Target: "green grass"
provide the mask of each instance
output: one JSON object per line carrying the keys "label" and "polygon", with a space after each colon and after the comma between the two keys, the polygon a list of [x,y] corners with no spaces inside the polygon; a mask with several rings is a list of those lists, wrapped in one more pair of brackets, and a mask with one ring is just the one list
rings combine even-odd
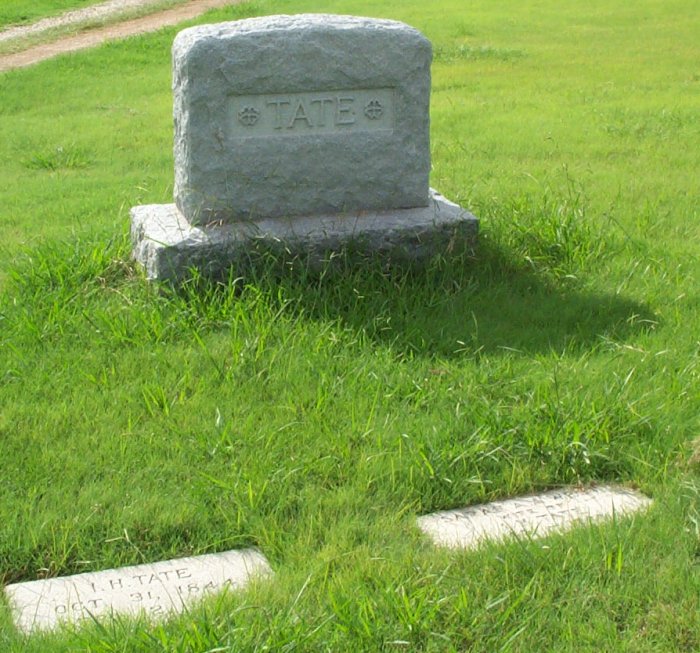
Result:
{"label": "green grass", "polygon": [[[384,261],[340,259],[320,271],[263,263],[245,278],[218,285],[195,277],[178,290],[148,286],[129,262],[128,209],[135,204],[170,201],[172,193],[172,140],[169,48],[175,28],[0,75],[0,177],[13,182],[0,187],[0,289],[0,578],[6,583],[256,544],[269,557],[276,580],[212,602],[160,626],[128,621],[24,639],[15,632],[6,609],[0,610],[0,651],[410,650],[423,651],[698,651],[700,647],[700,359],[698,279],[700,132],[699,6],[691,2],[538,3],[536,11],[514,2],[325,2],[256,2],[208,14],[207,22],[261,13],[321,10],[393,17],[417,26],[434,42],[432,117],[433,185],[483,218],[477,254],[435,260],[421,270],[386,265]],[[476,553],[450,553],[432,548],[414,528],[417,514],[568,484],[616,482],[639,487],[656,500],[648,514],[538,541],[486,547]]]}
{"label": "green grass", "polygon": [[25,0],[3,0],[0,10],[0,29],[13,25],[30,23],[43,18],[57,15],[69,10],[78,9],[101,2],[103,0],[33,0],[29,2]]}

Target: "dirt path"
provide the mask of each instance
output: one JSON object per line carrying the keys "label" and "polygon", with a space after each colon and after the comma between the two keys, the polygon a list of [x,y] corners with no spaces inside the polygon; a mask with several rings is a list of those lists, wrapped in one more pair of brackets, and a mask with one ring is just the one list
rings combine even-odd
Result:
{"label": "dirt path", "polygon": [[0,42],[37,35],[55,28],[75,25],[89,21],[97,21],[116,17],[130,10],[144,8],[156,4],[161,0],[108,0],[80,9],[70,10],[58,15],[44,18],[30,24],[12,26],[8,28],[0,30]]}
{"label": "dirt path", "polygon": [[[106,41],[157,30],[162,27],[172,25],[195,17],[210,9],[221,7],[239,2],[241,0],[191,0],[185,4],[138,18],[116,23],[58,39],[52,42],[39,44],[18,52],[0,56],[0,72],[31,65],[60,54],[87,48],[100,44]],[[56,23],[57,20],[66,20],[67,14],[78,14],[92,9],[88,8],[84,10],[70,12],[54,19],[44,19],[55,21],[49,26],[38,30],[49,29],[59,24],[65,25],[70,23]],[[129,3],[130,7],[152,4],[154,0],[134,0]],[[111,14],[103,14],[99,17],[107,17],[114,14],[114,1],[104,5],[113,5]],[[39,21],[33,26],[27,26],[23,29],[33,28],[45,21]],[[92,16],[88,15],[76,19],[81,21]],[[117,12],[125,6],[122,1]],[[69,20],[77,21],[69,16]]]}

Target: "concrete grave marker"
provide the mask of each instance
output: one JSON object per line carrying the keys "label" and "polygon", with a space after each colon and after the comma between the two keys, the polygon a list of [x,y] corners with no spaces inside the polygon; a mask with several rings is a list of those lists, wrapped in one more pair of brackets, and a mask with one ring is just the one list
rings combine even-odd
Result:
{"label": "concrete grave marker", "polygon": [[213,593],[244,586],[251,578],[270,574],[271,570],[265,557],[258,550],[248,549],[172,560],[57,578],[25,582],[9,585],[5,589],[17,627],[27,633],[37,629],[55,628],[61,622],[78,622],[85,619],[105,617],[115,614],[134,615],[142,613],[151,618],[161,618],[171,613],[180,612],[195,601]]}
{"label": "concrete grave marker", "polygon": [[506,500],[425,515],[418,518],[418,526],[438,545],[456,548],[474,548],[486,540],[501,540],[511,537],[543,537],[549,534],[564,531],[579,525],[633,513],[648,507],[652,501],[641,494],[626,489],[602,486],[585,490],[566,489],[548,492],[538,495]]}
{"label": "concrete grave marker", "polygon": [[175,140],[175,204],[143,206],[132,208],[132,234],[135,258],[143,264],[150,279],[179,278],[192,265],[213,273],[231,266],[261,239],[278,243],[291,252],[312,254],[338,248],[351,241],[360,242],[370,250],[401,249],[406,257],[416,259],[449,249],[458,240],[474,240],[478,220],[430,188],[429,116],[431,45],[417,30],[396,21],[332,15],[300,15],[267,17],[189,28],[178,34],[173,45],[173,77]]}

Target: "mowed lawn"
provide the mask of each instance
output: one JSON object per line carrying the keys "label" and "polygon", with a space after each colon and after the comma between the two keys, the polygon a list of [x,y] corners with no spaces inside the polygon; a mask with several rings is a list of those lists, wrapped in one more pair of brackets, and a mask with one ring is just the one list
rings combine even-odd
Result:
{"label": "mowed lawn", "polygon": [[[148,286],[129,260],[128,211],[134,204],[171,202],[173,174],[170,46],[177,29],[168,29],[0,75],[0,552],[2,584],[256,545],[276,570],[274,579],[208,602],[164,624],[124,620],[24,638],[15,631],[6,605],[0,606],[0,651],[51,651],[686,651],[700,651],[700,82],[700,4],[662,0],[518,3],[513,0],[402,2],[269,0],[212,12],[198,22],[214,22],[270,13],[329,12],[396,18],[419,28],[434,45],[431,128],[434,187],[482,218],[477,252],[440,258],[419,269],[342,256],[320,271],[268,261],[221,284],[194,277],[178,289]],[[418,514],[554,488],[602,483],[638,488],[655,500],[649,512],[545,539],[484,546],[474,553],[435,549],[414,525]]]}

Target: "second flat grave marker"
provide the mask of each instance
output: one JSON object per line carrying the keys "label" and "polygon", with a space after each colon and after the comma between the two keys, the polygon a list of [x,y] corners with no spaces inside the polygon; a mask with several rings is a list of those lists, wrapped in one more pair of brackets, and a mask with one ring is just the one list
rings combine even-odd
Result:
{"label": "second flat grave marker", "polygon": [[648,508],[652,501],[642,494],[628,489],[609,486],[600,486],[583,490],[568,488],[546,492],[542,494],[504,500],[452,510],[442,511],[418,517],[418,526],[438,545],[454,548],[476,548],[484,541],[499,541],[516,537],[533,538],[566,531],[576,526],[631,514]]}

